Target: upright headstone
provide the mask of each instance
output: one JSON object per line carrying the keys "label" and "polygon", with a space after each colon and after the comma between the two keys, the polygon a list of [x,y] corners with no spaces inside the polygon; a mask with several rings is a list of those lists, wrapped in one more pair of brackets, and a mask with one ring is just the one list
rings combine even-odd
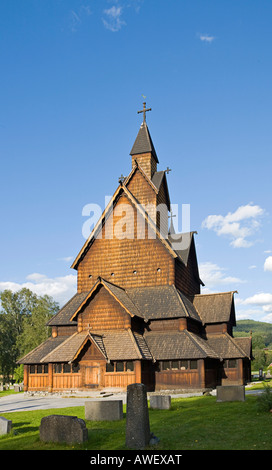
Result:
{"label": "upright headstone", "polygon": [[43,417],[41,421],[39,430],[40,432],[40,440],[46,442],[54,442],[72,444],[76,443],[80,444],[88,440],[88,431],[85,424],[84,420],[80,419],[75,416],[57,415],[48,415],[50,416]]}
{"label": "upright headstone", "polygon": [[150,408],[155,409],[170,409],[171,407],[171,396],[169,395],[151,395],[150,398]]}
{"label": "upright headstone", "polygon": [[245,401],[245,386],[243,385],[230,385],[228,386],[217,386],[216,391],[217,389],[217,402],[241,401]]}
{"label": "upright headstone", "polygon": [[12,428],[12,421],[7,419],[3,417],[0,417],[0,435],[4,435],[10,433]]}
{"label": "upright headstone", "polygon": [[110,421],[123,419],[123,404],[122,400],[107,400],[103,401],[99,400],[89,400],[85,402],[85,419],[95,421],[101,421],[108,420]]}
{"label": "upright headstone", "polygon": [[130,448],[141,449],[145,447],[149,444],[151,436],[150,431],[147,397],[146,388],[144,384],[135,383],[127,386],[127,400],[126,423],[126,446]]}

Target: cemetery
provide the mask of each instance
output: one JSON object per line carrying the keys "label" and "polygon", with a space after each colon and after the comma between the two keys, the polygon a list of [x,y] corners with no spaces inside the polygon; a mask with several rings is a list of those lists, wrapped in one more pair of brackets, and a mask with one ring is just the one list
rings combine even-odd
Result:
{"label": "cemetery", "polygon": [[86,398],[85,405],[59,409],[4,413],[0,418],[0,450],[63,450],[68,449],[85,450],[128,450],[133,449],[158,450],[271,450],[271,429],[272,413],[258,409],[258,397],[254,395],[245,395],[243,387],[239,386],[219,387],[216,393],[177,399],[174,395],[156,392],[147,394],[145,385],[136,383],[127,387],[126,404],[120,400],[107,397],[96,400]]}

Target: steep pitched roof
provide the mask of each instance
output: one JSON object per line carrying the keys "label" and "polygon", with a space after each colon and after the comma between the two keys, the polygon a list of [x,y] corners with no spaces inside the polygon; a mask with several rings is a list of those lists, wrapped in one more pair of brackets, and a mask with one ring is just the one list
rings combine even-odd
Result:
{"label": "steep pitched roof", "polygon": [[238,291],[233,291],[229,292],[212,294],[198,294],[193,297],[192,302],[196,309],[203,323],[204,324],[211,323],[226,322],[230,321],[231,315],[232,317],[233,325],[235,325],[234,302],[234,293]]}
{"label": "steep pitched roof", "polygon": [[74,311],[69,320],[73,320],[100,287],[104,286],[106,289],[115,299],[132,317],[136,315],[140,317],[144,318],[144,316],[137,308],[126,291],[126,290],[99,277],[97,281],[92,288],[83,299],[83,300]]}
{"label": "steep pitched roof", "polygon": [[178,253],[173,250],[170,243],[167,239],[163,238],[157,226],[149,216],[147,212],[143,209],[131,192],[128,189],[125,185],[120,184],[117,189],[97,223],[71,266],[71,267],[76,269],[81,259],[89,248],[102,229],[103,224],[111,212],[112,212],[113,206],[117,199],[121,194],[125,195],[132,204],[138,211],[139,213],[145,220],[156,235],[156,238],[161,241],[161,242],[174,258],[178,257]]}
{"label": "steep pitched roof", "polygon": [[157,163],[159,163],[157,155],[151,137],[148,127],[145,121],[141,125],[140,129],[137,136],[130,153],[131,156],[139,154],[147,153],[151,152],[155,159]]}

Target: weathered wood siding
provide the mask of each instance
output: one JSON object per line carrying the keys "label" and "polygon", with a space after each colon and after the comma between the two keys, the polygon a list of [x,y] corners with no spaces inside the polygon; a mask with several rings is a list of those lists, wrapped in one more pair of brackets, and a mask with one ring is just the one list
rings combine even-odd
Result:
{"label": "weathered wood siding", "polygon": [[[79,264],[78,269],[78,292],[89,291],[96,281],[98,276],[123,287],[151,286],[173,284],[175,279],[174,268],[174,260],[169,252],[158,239],[148,239],[148,233],[147,224],[140,215],[140,226],[137,222],[137,214],[136,209],[132,208],[133,220],[129,228],[125,227],[127,231],[125,236],[131,236],[131,238],[120,239],[118,236],[123,227],[119,220],[123,217],[112,215],[110,216],[107,223],[113,226],[114,230],[112,240],[105,237],[105,225],[102,231],[102,237],[95,240],[89,250]],[[117,204],[130,204],[127,198],[122,196]],[[142,238],[137,237],[137,225],[144,228],[141,233]],[[119,222],[117,227],[114,225]]]}
{"label": "weathered wood siding", "polygon": [[124,329],[130,327],[131,323],[131,316],[126,311],[114,298],[107,290],[105,287],[101,287],[95,294],[91,301],[87,304],[82,313],[79,314],[78,322],[81,324],[83,329],[97,330]]}

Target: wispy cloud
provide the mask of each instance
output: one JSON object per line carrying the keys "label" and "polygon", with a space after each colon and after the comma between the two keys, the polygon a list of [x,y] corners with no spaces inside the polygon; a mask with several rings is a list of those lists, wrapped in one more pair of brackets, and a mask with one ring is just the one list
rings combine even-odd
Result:
{"label": "wispy cloud", "polygon": [[205,42],[210,43],[214,41],[215,39],[215,37],[208,34],[199,34],[199,37],[202,42]]}
{"label": "wispy cloud", "polygon": [[88,5],[81,5],[78,10],[70,10],[69,19],[69,24],[70,30],[74,33],[77,31],[84,18],[89,16],[93,13]]}
{"label": "wispy cloud", "polygon": [[122,15],[123,7],[119,6],[112,6],[112,7],[103,11],[104,16],[102,18],[103,23],[106,28],[112,32],[116,32],[120,30],[122,26],[126,25],[125,21],[122,20]]}
{"label": "wispy cloud", "polygon": [[251,236],[260,228],[260,218],[264,215],[265,211],[260,206],[251,204],[241,206],[233,213],[230,212],[226,215],[209,215],[202,223],[202,227],[214,231],[219,236],[225,236],[231,238],[231,246],[238,248],[242,247],[246,248],[251,246],[255,243],[247,238]]}
{"label": "wispy cloud", "polygon": [[247,282],[235,277],[227,274],[227,269],[220,267],[216,264],[211,262],[203,262],[199,264],[199,271],[201,280],[205,283],[205,287],[202,292],[205,293],[212,292],[212,289],[225,286],[231,290],[235,287],[237,283],[242,283]]}

